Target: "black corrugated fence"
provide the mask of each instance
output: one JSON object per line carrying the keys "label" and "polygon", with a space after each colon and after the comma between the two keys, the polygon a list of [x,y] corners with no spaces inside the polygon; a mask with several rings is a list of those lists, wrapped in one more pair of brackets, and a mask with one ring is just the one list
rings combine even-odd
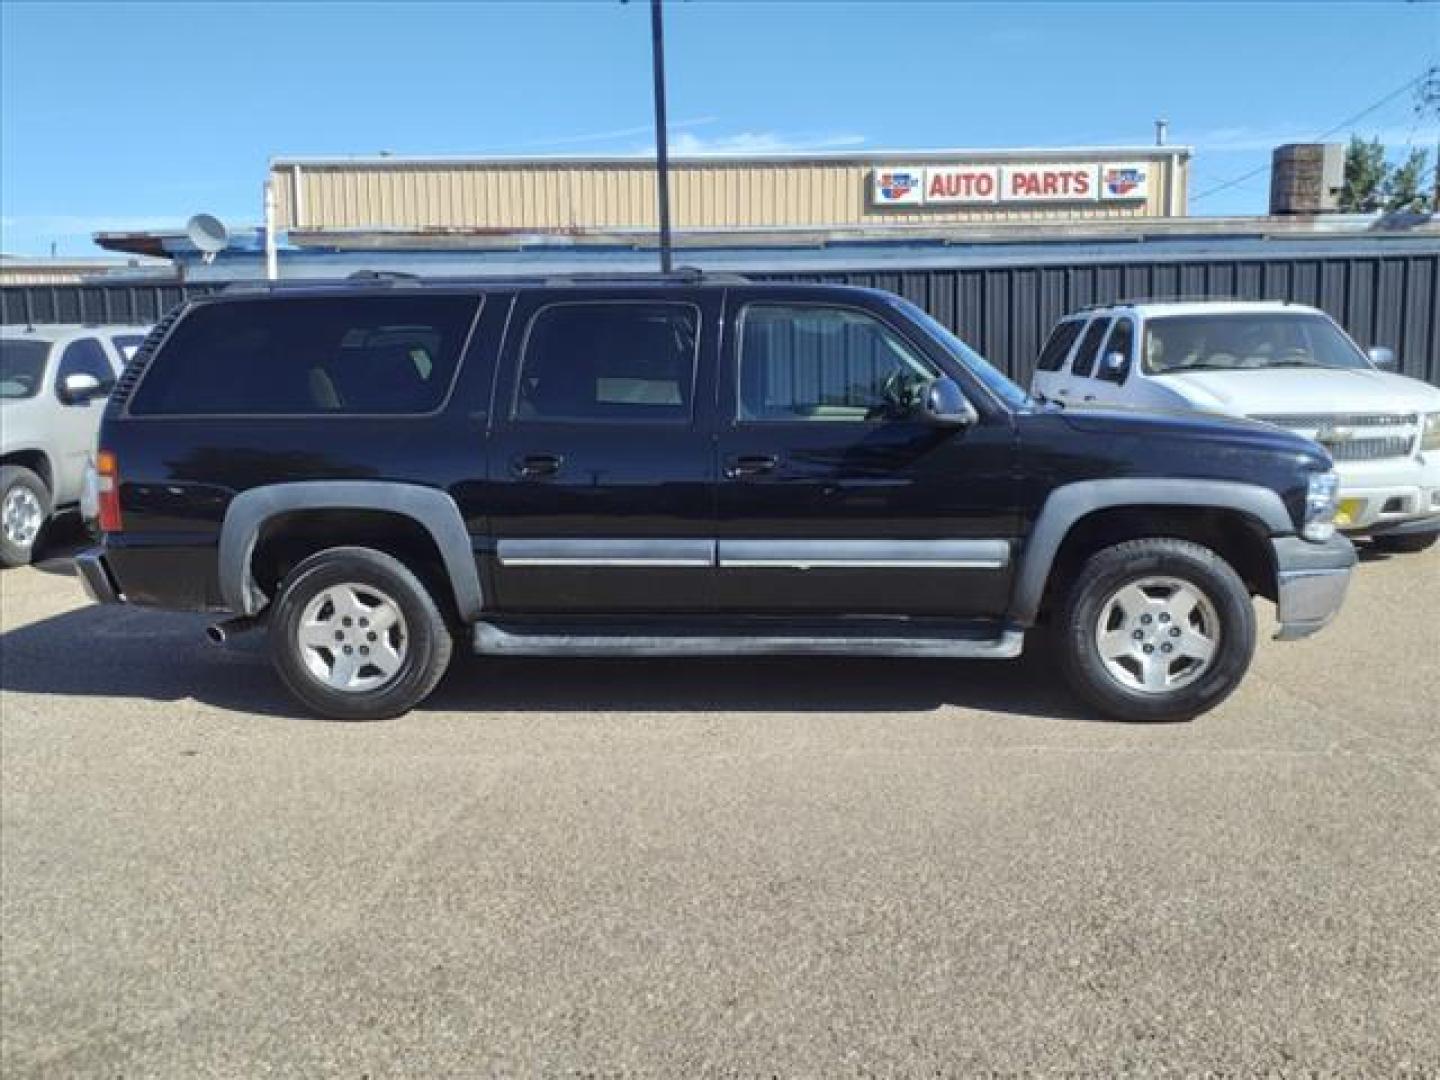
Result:
{"label": "black corrugated fence", "polygon": [[[1280,299],[1317,306],[1332,314],[1363,346],[1384,345],[1395,349],[1405,373],[1440,385],[1440,252],[1308,257],[1159,259],[1148,261],[850,271],[816,274],[780,272],[750,274],[756,280],[819,281],[879,287],[901,294],[923,306],[1018,382],[1026,385],[1043,339],[1058,317],[1087,304],[1148,297]],[[151,322],[185,297],[212,292],[218,285],[106,285],[14,286],[0,287],[0,313],[4,323]]]}

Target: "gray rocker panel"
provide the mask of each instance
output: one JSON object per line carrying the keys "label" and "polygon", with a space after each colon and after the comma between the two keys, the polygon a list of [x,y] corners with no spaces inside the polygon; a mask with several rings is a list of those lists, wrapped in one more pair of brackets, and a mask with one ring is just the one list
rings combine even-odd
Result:
{"label": "gray rocker panel", "polygon": [[348,481],[310,481],[269,485],[248,490],[233,499],[226,511],[219,547],[219,585],[227,608],[241,615],[257,615],[268,602],[253,581],[250,570],[255,546],[263,522],[279,514],[308,510],[347,509],[384,511],[412,518],[429,532],[439,551],[449,577],[460,617],[468,623],[478,619],[483,609],[483,597],[468,533],[455,501],[444,491],[401,482]]}

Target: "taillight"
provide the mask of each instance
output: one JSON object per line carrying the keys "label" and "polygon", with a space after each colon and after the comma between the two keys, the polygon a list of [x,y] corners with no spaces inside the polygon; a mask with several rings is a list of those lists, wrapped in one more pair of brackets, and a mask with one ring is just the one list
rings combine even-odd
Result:
{"label": "taillight", "polygon": [[119,493],[119,477],[117,460],[112,452],[103,450],[98,453],[96,467],[98,486],[98,521],[100,530],[107,533],[118,533],[123,529]]}

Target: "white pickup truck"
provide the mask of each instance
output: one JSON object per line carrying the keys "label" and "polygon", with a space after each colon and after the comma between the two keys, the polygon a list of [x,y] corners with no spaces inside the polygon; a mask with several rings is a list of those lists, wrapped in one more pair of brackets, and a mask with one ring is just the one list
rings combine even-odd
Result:
{"label": "white pickup truck", "polygon": [[1067,404],[1099,403],[1163,409],[1197,409],[1267,421],[1314,439],[1330,452],[1341,480],[1336,525],[1348,533],[1369,536],[1378,548],[1419,552],[1440,539],[1440,388],[1384,370],[1394,367],[1394,353],[1381,347],[1365,352],[1328,315],[1314,308],[1281,302],[1219,301],[1155,302],[1096,306],[1060,320],[1041,352],[1030,388],[1035,395]]}
{"label": "white pickup truck", "polygon": [[143,341],[147,327],[50,325],[35,327],[6,326],[0,333],[0,566],[11,567],[28,564],[43,527],[55,512],[78,502],[88,462],[93,455],[104,403],[125,363]]}

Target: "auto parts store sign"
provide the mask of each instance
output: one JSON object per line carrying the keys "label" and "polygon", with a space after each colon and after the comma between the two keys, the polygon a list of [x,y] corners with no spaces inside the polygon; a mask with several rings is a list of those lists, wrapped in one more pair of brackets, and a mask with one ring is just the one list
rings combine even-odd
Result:
{"label": "auto parts store sign", "polygon": [[1109,164],[948,165],[932,166],[877,166],[871,177],[872,199],[876,206],[937,206],[1042,202],[1075,203],[1145,199],[1149,194],[1150,165],[1143,163]]}

